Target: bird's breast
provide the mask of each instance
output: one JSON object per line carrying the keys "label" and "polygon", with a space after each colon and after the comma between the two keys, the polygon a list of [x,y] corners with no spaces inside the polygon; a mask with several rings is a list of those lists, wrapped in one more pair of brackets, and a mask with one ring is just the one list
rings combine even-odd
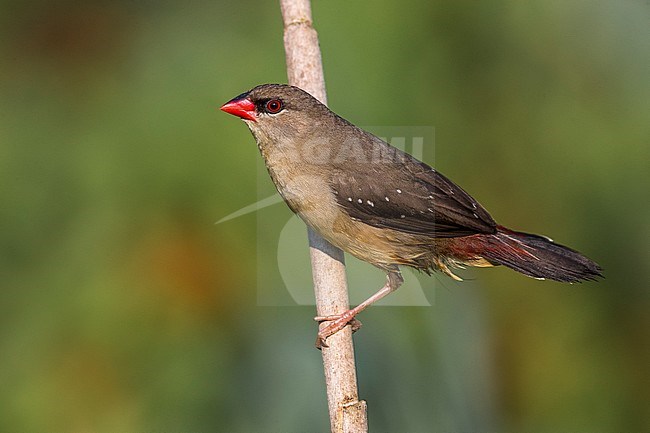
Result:
{"label": "bird's breast", "polygon": [[320,215],[324,218],[333,218],[332,214],[326,210],[336,208],[336,199],[322,168],[301,160],[299,155],[293,152],[270,151],[261,145],[260,150],[269,174],[279,193],[293,211],[301,216],[306,215]]}

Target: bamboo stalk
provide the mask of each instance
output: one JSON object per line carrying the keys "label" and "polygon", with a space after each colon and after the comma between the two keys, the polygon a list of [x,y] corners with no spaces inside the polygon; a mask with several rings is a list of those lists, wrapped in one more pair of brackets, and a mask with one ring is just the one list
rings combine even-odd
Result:
{"label": "bamboo stalk", "polygon": [[[357,382],[351,329],[348,325],[341,331],[329,337],[327,341],[328,347],[322,348],[322,354],[327,391],[331,433],[364,433],[368,431],[367,423],[366,402],[358,398]],[[309,0],[280,0],[280,4],[284,23],[284,43],[289,84],[299,87],[308,92],[327,105],[325,85],[318,36],[312,25],[311,5]],[[342,313],[349,309],[349,304],[343,252],[326,241],[312,229],[308,228],[312,272],[318,316],[328,316]]]}

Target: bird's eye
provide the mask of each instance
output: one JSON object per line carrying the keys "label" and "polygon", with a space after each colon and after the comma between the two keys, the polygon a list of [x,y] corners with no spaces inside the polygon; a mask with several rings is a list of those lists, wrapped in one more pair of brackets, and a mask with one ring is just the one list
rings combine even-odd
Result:
{"label": "bird's eye", "polygon": [[272,99],[267,102],[265,106],[267,112],[271,114],[275,114],[279,112],[283,109],[283,105],[281,100],[277,99]]}

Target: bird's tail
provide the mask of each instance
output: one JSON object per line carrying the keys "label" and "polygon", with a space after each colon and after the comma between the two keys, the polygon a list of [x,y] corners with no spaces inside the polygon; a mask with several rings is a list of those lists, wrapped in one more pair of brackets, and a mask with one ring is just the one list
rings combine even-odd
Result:
{"label": "bird's tail", "polygon": [[504,265],[531,277],[542,279],[550,279],[562,282],[579,282],[585,280],[594,280],[602,275],[600,266],[578,252],[562,245],[556,243],[545,237],[510,230],[499,225],[496,235],[482,235],[480,256],[494,265]]}

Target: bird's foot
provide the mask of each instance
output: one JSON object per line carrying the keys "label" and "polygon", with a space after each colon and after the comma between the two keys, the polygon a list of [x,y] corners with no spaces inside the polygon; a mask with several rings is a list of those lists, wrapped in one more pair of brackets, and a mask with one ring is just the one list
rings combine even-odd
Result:
{"label": "bird's foot", "polygon": [[319,350],[324,347],[328,347],[326,340],[328,337],[338,332],[349,324],[351,326],[352,332],[356,332],[362,325],[355,317],[357,312],[352,309],[338,315],[324,316],[318,316],[314,318],[315,321],[322,322],[332,322],[323,328],[319,330],[316,341],[316,346]]}

